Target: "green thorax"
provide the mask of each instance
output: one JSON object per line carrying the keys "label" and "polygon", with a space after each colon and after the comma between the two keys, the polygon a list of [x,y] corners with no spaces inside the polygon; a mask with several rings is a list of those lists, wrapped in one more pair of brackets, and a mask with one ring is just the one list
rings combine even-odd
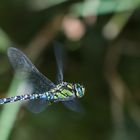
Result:
{"label": "green thorax", "polygon": [[53,89],[49,92],[53,93],[53,99],[57,101],[65,101],[70,100],[76,97],[75,94],[74,89],[74,85],[70,83],[64,82],[59,84],[56,86],[57,87]]}

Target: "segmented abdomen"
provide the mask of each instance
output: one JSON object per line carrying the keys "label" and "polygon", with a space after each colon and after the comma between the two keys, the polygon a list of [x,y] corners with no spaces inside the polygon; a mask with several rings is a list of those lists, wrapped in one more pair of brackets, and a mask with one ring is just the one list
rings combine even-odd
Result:
{"label": "segmented abdomen", "polygon": [[18,101],[27,100],[39,99],[43,99],[48,97],[47,96],[45,92],[44,94],[30,94],[15,96],[7,98],[4,98],[0,99],[0,104],[10,103]]}

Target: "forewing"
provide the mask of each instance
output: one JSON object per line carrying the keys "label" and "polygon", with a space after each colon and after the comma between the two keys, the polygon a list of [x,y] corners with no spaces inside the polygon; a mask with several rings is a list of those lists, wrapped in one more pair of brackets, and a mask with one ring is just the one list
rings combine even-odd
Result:
{"label": "forewing", "polygon": [[54,44],[54,50],[56,59],[57,67],[57,84],[64,82],[63,81],[63,57],[62,59],[63,55],[62,45],[60,43],[55,41]]}
{"label": "forewing", "polygon": [[[23,80],[24,80],[29,84],[32,89],[33,90],[28,90],[28,89],[25,91],[33,91],[25,94],[37,94],[45,92],[55,87],[54,83],[53,83],[46,77],[37,70],[37,69],[27,57],[19,50],[15,48],[11,47],[9,48],[7,53],[11,64],[15,71],[19,71],[17,72],[20,73]],[[28,107],[30,111],[37,113],[43,111],[46,107],[46,100],[44,99],[37,99],[28,102]],[[28,87],[29,89],[29,86]]]}

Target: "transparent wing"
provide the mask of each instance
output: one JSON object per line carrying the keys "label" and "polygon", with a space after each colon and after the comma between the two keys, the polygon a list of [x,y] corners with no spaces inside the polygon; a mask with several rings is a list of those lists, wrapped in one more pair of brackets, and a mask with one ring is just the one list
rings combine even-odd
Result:
{"label": "transparent wing", "polygon": [[54,44],[54,50],[57,64],[57,84],[64,82],[63,81],[63,57],[62,59],[63,54],[62,45],[59,43],[55,41]]}
{"label": "transparent wing", "polygon": [[[25,89],[27,90],[25,91],[33,91],[25,94],[37,94],[45,92],[55,87],[54,83],[53,83],[46,77],[37,70],[37,69],[27,57],[19,50],[15,48],[12,47],[8,48],[8,52],[7,52],[10,62],[16,72],[17,70],[21,75],[22,79],[25,80],[32,89],[32,90]],[[29,111],[37,113],[42,111],[46,108],[47,102],[45,99],[37,99],[35,100],[29,101],[27,106],[28,106]],[[29,89],[29,86],[28,87]]]}
{"label": "transparent wing", "polygon": [[78,101],[79,100],[74,99],[73,100],[67,101],[62,102],[66,107],[72,111],[82,113],[86,112],[85,111],[84,109]]}

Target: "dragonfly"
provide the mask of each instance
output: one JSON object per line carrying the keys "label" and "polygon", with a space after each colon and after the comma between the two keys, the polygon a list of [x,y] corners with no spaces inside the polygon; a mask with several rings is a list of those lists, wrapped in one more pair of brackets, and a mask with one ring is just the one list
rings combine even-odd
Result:
{"label": "dragonfly", "polygon": [[54,83],[41,73],[29,59],[25,54],[18,49],[13,47],[9,47],[7,51],[7,54],[10,62],[13,68],[16,72],[18,71],[26,82],[25,92],[26,93],[15,96],[0,99],[0,104],[13,103],[13,102],[22,101],[27,101],[27,107],[31,112],[36,113],[42,112],[42,111],[46,109],[46,107],[53,104],[53,103],[62,102],[65,106],[74,111],[75,111],[78,106],[77,99],[83,97],[85,92],[85,87],[82,85],[78,83],[72,83],[64,82],[63,79],[63,68],[62,55],[63,53],[61,44],[55,41],[54,46],[54,51],[56,59],[57,71],[57,82],[56,84]]}

